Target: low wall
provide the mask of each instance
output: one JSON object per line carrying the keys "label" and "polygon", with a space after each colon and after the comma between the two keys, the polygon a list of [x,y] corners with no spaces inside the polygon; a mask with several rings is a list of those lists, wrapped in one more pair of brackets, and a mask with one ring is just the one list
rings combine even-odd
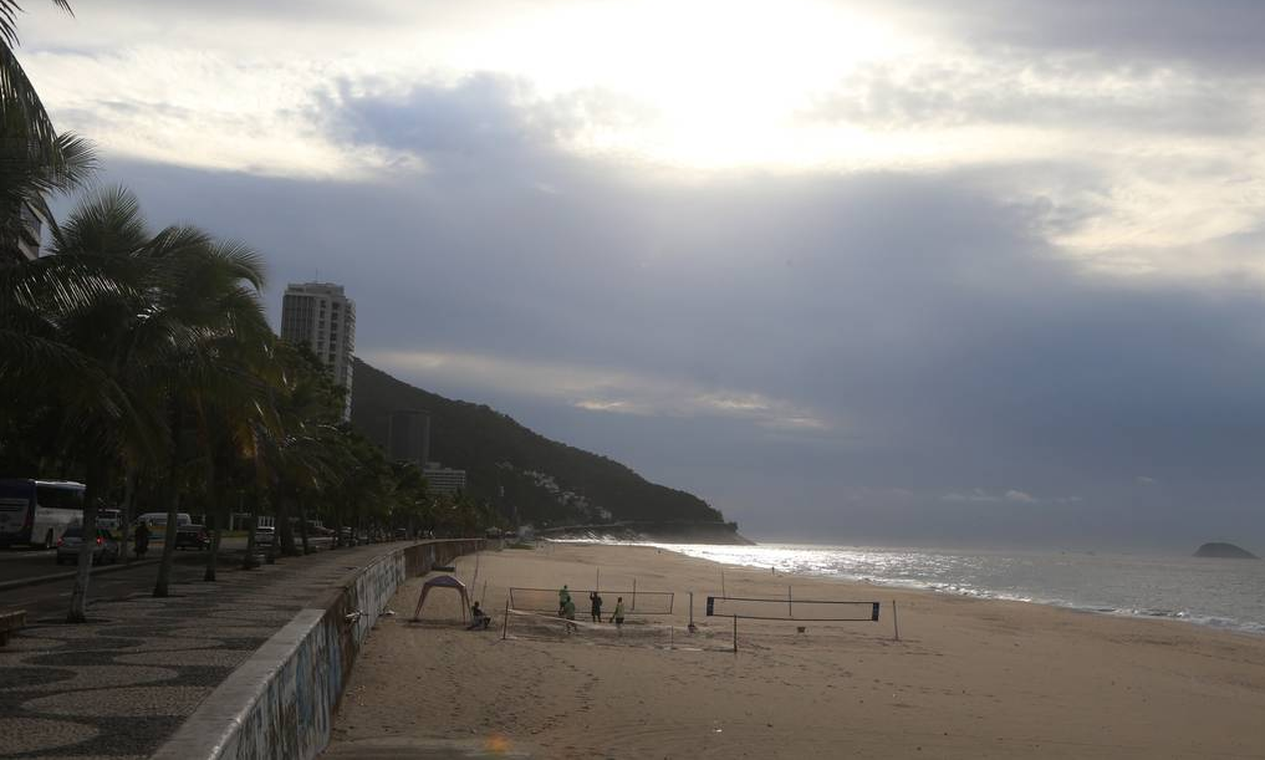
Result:
{"label": "low wall", "polygon": [[356,657],[371,629],[402,582],[466,554],[481,550],[486,542],[480,539],[432,541],[417,543],[383,554],[345,580],[312,608],[304,609],[228,677],[152,757],[156,760],[279,758],[306,760],[317,756],[329,742],[332,717]]}

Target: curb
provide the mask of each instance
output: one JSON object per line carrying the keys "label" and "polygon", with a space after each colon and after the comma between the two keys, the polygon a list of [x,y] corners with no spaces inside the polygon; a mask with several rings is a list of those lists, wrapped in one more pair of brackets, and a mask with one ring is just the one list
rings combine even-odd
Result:
{"label": "curb", "polygon": [[[78,571],[70,571],[0,582],[0,591],[37,585],[68,579],[73,579]],[[115,564],[99,566],[94,566],[91,575],[95,576],[101,574],[116,572],[156,564],[159,559],[148,559],[144,560],[137,560],[127,564]]]}

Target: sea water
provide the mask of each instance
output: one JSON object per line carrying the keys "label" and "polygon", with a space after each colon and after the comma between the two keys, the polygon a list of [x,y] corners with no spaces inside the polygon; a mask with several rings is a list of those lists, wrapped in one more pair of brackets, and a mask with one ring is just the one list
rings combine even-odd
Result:
{"label": "sea water", "polygon": [[978,597],[1048,604],[1108,614],[1171,618],[1214,627],[1265,635],[1265,561],[1060,551],[1047,552],[981,551],[773,544],[744,546],[653,544],[661,548],[721,563],[776,570],[780,573],[807,574]]}

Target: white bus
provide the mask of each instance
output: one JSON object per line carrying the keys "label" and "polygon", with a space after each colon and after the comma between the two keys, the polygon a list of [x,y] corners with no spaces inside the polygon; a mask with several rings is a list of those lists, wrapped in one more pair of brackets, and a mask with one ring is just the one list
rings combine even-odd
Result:
{"label": "white bus", "polygon": [[27,544],[51,550],[66,527],[73,523],[81,523],[83,518],[85,486],[78,482],[22,479],[0,479],[0,547],[18,544]]}

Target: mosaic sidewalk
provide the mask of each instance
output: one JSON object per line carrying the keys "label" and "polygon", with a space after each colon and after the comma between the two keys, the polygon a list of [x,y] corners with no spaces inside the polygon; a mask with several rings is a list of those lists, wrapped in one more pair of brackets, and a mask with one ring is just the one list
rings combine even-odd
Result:
{"label": "mosaic sidewalk", "polygon": [[68,626],[58,617],[33,620],[0,651],[0,758],[144,758],[157,749],[229,673],[305,606],[309,606],[352,570],[401,545],[394,543],[323,552],[250,571],[221,570],[218,583],[201,582],[201,568],[178,567],[169,598],[157,599],[144,594],[95,601],[88,608],[90,624]]}

